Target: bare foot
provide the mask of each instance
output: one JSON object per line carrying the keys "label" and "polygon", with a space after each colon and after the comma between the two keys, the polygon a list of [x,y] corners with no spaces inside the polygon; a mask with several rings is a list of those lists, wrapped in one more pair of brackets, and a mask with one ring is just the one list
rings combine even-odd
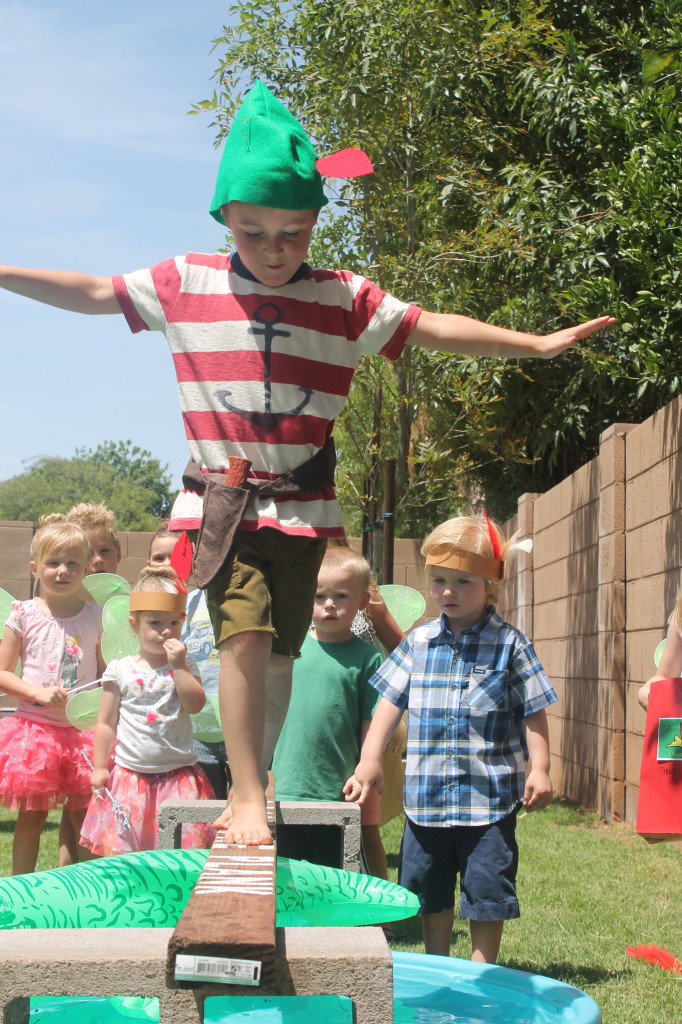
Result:
{"label": "bare foot", "polygon": [[254,801],[233,799],[231,803],[214,823],[215,827],[225,830],[225,842],[229,844],[253,846],[264,845],[272,845],[273,840],[268,826],[264,802],[262,798]]}
{"label": "bare foot", "polygon": [[224,830],[230,826],[233,818],[231,806],[232,798],[232,790],[230,789],[228,793],[226,806],[217,819],[213,823],[213,827],[220,830]]}

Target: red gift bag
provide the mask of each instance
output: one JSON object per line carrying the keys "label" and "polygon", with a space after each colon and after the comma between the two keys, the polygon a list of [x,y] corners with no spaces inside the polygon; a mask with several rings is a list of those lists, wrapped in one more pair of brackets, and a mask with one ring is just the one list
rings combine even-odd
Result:
{"label": "red gift bag", "polygon": [[682,840],[682,677],[655,681],[650,690],[641,767],[636,831],[649,842],[671,841]]}

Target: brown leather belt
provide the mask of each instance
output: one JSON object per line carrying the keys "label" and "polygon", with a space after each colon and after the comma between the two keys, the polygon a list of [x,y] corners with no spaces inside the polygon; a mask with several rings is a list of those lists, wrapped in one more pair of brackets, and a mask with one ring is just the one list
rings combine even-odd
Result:
{"label": "brown leather belt", "polygon": [[249,499],[253,493],[263,497],[295,497],[320,491],[333,485],[336,465],[336,453],[333,438],[330,436],[322,449],[299,466],[272,480],[246,479],[242,486],[231,486],[224,473],[203,472],[194,460],[190,460],[183,474],[183,485],[187,491],[204,492],[202,523],[195,548],[193,572],[197,586],[203,589],[215,578],[226,562],[234,542],[235,535],[243,519]]}

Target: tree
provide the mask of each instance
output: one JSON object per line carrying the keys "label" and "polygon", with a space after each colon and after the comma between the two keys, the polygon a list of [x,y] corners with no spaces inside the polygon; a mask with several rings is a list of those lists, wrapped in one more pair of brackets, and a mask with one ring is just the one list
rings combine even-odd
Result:
{"label": "tree", "polygon": [[[335,206],[344,219],[324,219],[310,259],[367,272],[382,286],[400,296],[430,307],[474,312],[466,291],[453,283],[453,267],[470,279],[498,248],[506,246],[508,229],[473,234],[467,204],[462,204],[456,229],[451,211],[444,205],[442,174],[450,169],[450,156],[459,152],[473,189],[479,187],[473,154],[493,152],[500,132],[487,114],[485,96],[495,83],[517,74],[534,56],[535,40],[553,31],[529,2],[513,24],[503,17],[483,19],[474,0],[397,2],[299,1],[284,8],[276,3],[247,2],[231,9],[240,24],[220,41],[219,90],[194,110],[214,109],[219,140],[227,130],[247,84],[267,67],[267,79],[315,138],[321,153],[355,144],[369,150],[381,173],[341,188]],[[384,426],[379,454],[398,456],[399,530],[404,522],[409,533],[445,513],[454,512],[474,468],[466,441],[475,419],[484,449],[489,443],[510,455],[514,446],[496,430],[487,431],[488,401],[479,381],[463,380],[457,364],[408,348],[394,368],[376,364],[357,373],[352,398],[336,436],[341,456],[340,497],[357,508],[374,451],[360,440],[370,434],[375,389],[382,387]],[[447,388],[456,384],[460,390],[457,403],[449,402]]]}
{"label": "tree", "polygon": [[53,512],[65,512],[79,502],[103,503],[114,513],[119,529],[134,531],[155,530],[160,518],[168,515],[171,505],[170,478],[165,467],[147,451],[132,445],[131,441],[107,441],[93,449],[77,448],[74,458],[40,457],[32,461],[25,472],[0,483],[0,519],[37,522],[41,515]]}
{"label": "tree", "polygon": [[337,437],[341,451],[341,495],[356,506],[377,445],[369,444],[375,390],[382,388],[383,425],[378,455],[397,455],[401,521],[411,533],[485,496],[490,508],[506,517],[524,490],[546,490],[595,453],[600,431],[613,420],[640,420],[680,391],[679,211],[682,151],[679,116],[681,10],[679,2],[611,0],[601,3],[494,0],[482,7],[471,0],[297,0],[287,5],[250,0],[230,9],[240,20],[216,45],[220,50],[217,92],[194,109],[215,110],[218,139],[225,133],[246,85],[267,70],[267,79],[313,135],[321,153],[352,144],[369,150],[379,173],[340,189],[337,205],[345,218],[324,221],[312,260],[366,272],[388,290],[431,309],[456,312],[539,333],[608,311],[619,317],[621,329],[596,338],[585,349],[555,361],[446,360],[409,348],[395,367],[361,368]]}

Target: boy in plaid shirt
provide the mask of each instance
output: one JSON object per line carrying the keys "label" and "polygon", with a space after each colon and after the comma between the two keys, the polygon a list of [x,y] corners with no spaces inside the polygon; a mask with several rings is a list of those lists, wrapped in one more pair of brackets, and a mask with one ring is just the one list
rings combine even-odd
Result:
{"label": "boy in plaid shirt", "polygon": [[374,785],[382,791],[381,754],[405,708],[409,714],[404,800],[406,820],[400,855],[399,882],[420,897],[426,953],[448,955],[454,919],[454,886],[460,874],[460,914],[470,921],[472,960],[495,963],[499,950],[504,921],[520,916],[515,885],[518,857],[515,830],[517,810],[523,805],[529,811],[545,807],[552,801],[546,707],[558,699],[528,639],[495,612],[498,582],[503,578],[505,544],[488,518],[457,517],[435,528],[422,547],[433,599],[442,613],[436,621],[415,628],[393,652],[369,682],[382,694],[361,752],[361,760],[345,788],[346,797],[362,803]]}

